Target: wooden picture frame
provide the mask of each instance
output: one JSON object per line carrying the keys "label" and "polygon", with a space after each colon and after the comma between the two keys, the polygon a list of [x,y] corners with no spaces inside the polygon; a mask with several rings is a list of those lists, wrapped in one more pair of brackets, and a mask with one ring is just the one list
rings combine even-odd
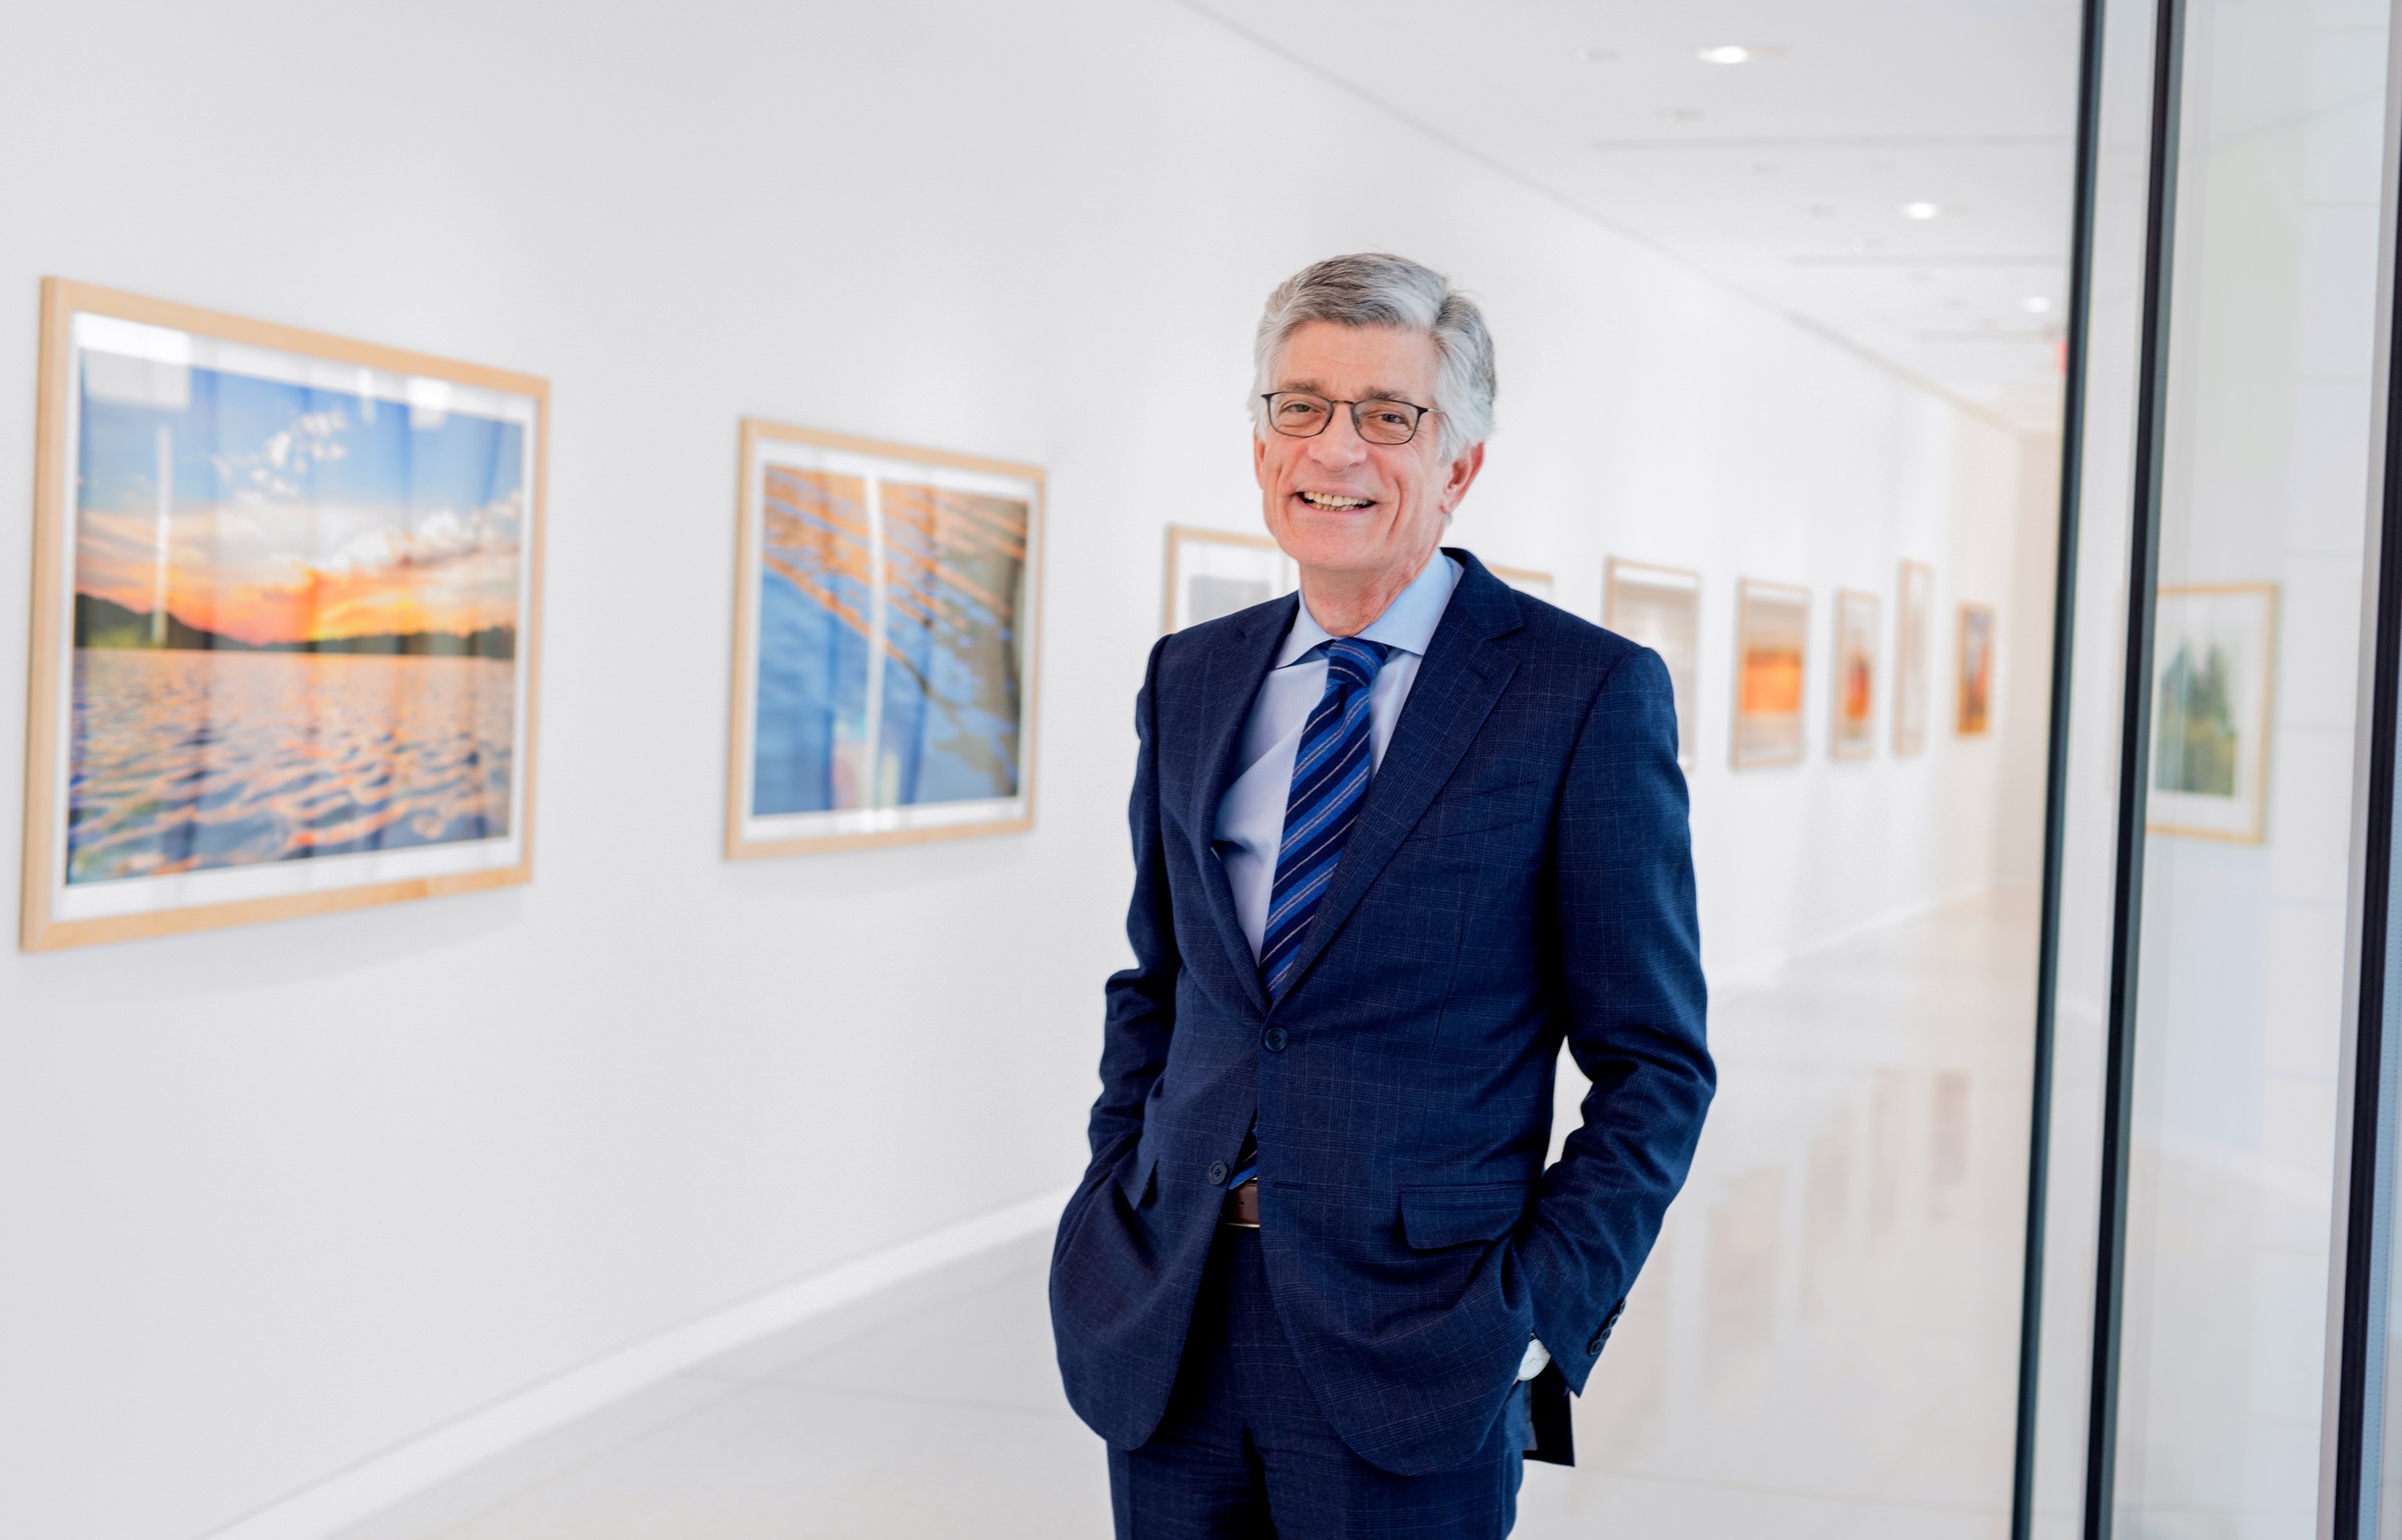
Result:
{"label": "wooden picture frame", "polygon": [[2146,829],[2150,832],[2248,844],[2265,843],[2275,709],[2280,589],[2273,583],[2167,585],[2157,591],[2154,622],[2151,746],[2146,791]]}
{"label": "wooden picture frame", "polygon": [[1930,564],[1905,560],[1900,564],[1893,697],[1893,751],[1897,757],[1909,757],[1924,751],[1931,719],[1935,571]]}
{"label": "wooden picture frame", "polygon": [[20,945],[29,952],[176,934],[525,883],[532,874],[549,386],[538,378],[52,278],[42,281]]}
{"label": "wooden picture frame", "polygon": [[1998,616],[1991,605],[1964,602],[1957,609],[1955,655],[1955,737],[1982,737],[1991,733]]}
{"label": "wooden picture frame", "polygon": [[1736,770],[1799,764],[1806,755],[1804,705],[1806,690],[1810,591],[1804,587],[1745,578],[1738,581],[1734,719],[1729,760]]}
{"label": "wooden picture frame", "polygon": [[1170,524],[1165,530],[1166,549],[1163,595],[1163,635],[1296,591],[1298,584],[1297,568],[1271,537]]}
{"label": "wooden picture frame", "polygon": [[1876,746],[1875,712],[1879,687],[1878,643],[1881,626],[1881,598],[1869,592],[1838,589],[1833,601],[1833,672],[1830,696],[1828,757],[1840,761],[1860,761],[1873,757]]}
{"label": "wooden picture frame", "polygon": [[724,855],[741,859],[1025,831],[1033,827],[1046,474],[1038,466],[745,418],[741,425],[741,465]]}
{"label": "wooden picture frame", "polygon": [[1679,728],[1679,762],[1689,773],[1697,764],[1700,745],[1699,723],[1702,574],[1697,571],[1611,556],[1605,561],[1604,626],[1659,653],[1671,678]]}
{"label": "wooden picture frame", "polygon": [[1555,602],[1555,580],[1552,573],[1487,563],[1487,571],[1513,589],[1550,603]]}

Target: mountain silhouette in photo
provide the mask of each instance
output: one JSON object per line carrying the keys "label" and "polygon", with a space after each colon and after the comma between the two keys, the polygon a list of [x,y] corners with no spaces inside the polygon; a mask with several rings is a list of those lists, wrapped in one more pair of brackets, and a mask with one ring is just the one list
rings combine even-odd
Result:
{"label": "mountain silhouette in photo", "polygon": [[161,636],[155,612],[134,610],[94,595],[80,593],[75,596],[74,646],[91,648],[475,657],[502,660],[514,659],[514,626],[497,625],[467,633],[427,631],[320,638],[257,645],[192,625],[171,612],[166,613]]}

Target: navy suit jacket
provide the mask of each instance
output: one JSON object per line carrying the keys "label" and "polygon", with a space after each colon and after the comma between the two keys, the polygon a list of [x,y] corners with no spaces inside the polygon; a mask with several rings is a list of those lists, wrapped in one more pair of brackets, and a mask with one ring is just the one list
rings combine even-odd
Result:
{"label": "navy suit jacket", "polygon": [[[1262,1252],[1278,1315],[1322,1411],[1359,1455],[1403,1476],[1449,1469],[1475,1455],[1506,1409],[1529,1335],[1542,1339],[1570,1386],[1581,1390],[1687,1169],[1713,1089],[1687,819],[1669,676],[1656,653],[1509,589],[1465,550],[1450,551],[1464,567],[1306,938],[1297,981],[1270,1005],[1211,839],[1247,718],[1298,603],[1291,596],[1164,637],[1153,650],[1137,710],[1140,747],[1130,810],[1137,880],[1127,924],[1136,966],[1110,978],[1090,1167],[1059,1224],[1049,1292],[1067,1398],[1085,1421],[1115,1447],[1140,1447],[1163,1419],[1224,1197],[1221,1181],[1256,1118]],[[1554,1072],[1563,1037],[1592,1085],[1560,1161],[1547,1169]]]}

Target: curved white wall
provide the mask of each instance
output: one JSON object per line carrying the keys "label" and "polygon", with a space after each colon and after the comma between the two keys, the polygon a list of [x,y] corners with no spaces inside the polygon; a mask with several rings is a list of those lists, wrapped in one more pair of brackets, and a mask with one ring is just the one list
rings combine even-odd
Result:
{"label": "curved white wall", "polygon": [[[0,1532],[109,1540],[199,1535],[499,1396],[800,1275],[1063,1183],[1079,1167],[1102,977],[1119,962],[1131,699],[1157,620],[1164,524],[1257,525],[1241,407],[1255,308],[1273,281],[1329,252],[1389,247],[1451,269],[1486,298],[1501,348],[1503,430],[1457,538],[1498,560],[1556,571],[1563,603],[1594,616],[1608,552],[1707,569],[1699,829],[1709,957],[1722,977],[1751,976],[1799,944],[1992,882],[2004,763],[2040,738],[2043,542],[2022,542],[2018,440],[1386,117],[1167,1],[612,8],[439,3],[362,11],[241,0],[206,7],[100,0],[14,9],[0,64],[0,489],[30,486],[37,278],[45,272],[550,376],[556,390],[536,883],[527,889],[248,930],[0,963]],[[1038,829],[1032,836],[736,866],[719,860],[737,417],[743,413],[1042,462],[1053,471]],[[1809,582],[1821,663],[1833,586],[1891,589],[1902,555],[1937,565],[1942,638],[1957,599],[1996,601],[2019,676],[1994,741],[1935,740],[1918,761],[1826,764],[1823,672],[1812,678],[1810,764],[1738,777],[1724,768],[1735,576]],[[22,722],[28,507],[0,499],[0,723]],[[1272,144],[1298,123],[1325,148],[1294,170]],[[1365,129],[1407,151],[1382,159],[1343,148]],[[0,754],[0,805],[17,806],[19,755]],[[0,865],[17,862],[14,816],[0,820]]]}

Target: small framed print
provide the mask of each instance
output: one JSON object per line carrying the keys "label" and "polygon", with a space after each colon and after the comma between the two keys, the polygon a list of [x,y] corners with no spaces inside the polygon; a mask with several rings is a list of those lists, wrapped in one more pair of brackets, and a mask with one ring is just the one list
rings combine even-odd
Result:
{"label": "small framed print", "polygon": [[219,927],[527,882],[531,872],[547,384],[540,379],[50,279],[43,281],[21,945],[39,950]]}
{"label": "small framed print", "polygon": [[1678,721],[1679,764],[1690,772],[1699,754],[1700,612],[1702,578],[1698,572],[1612,557],[1605,562],[1605,626],[1660,654],[1671,678]]}
{"label": "small framed print", "polygon": [[1934,569],[1926,564],[1904,560],[1900,570],[1893,698],[1894,752],[1899,757],[1913,756],[1924,750],[1931,713],[1932,640],[1934,621]]}
{"label": "small framed print", "polygon": [[1550,573],[1487,563],[1487,570],[1514,590],[1524,593],[1549,603],[1554,601],[1554,578]]}
{"label": "small framed print", "polygon": [[2153,832],[2249,843],[2265,840],[2279,592],[2272,584],[2163,587],[2157,597],[2152,664],[2153,716],[2146,826]]}
{"label": "small framed print", "polygon": [[1834,596],[1834,680],[1829,757],[1841,760],[1861,760],[1874,755],[1881,601],[1875,595],[1844,589]]}
{"label": "small framed print", "polygon": [[743,425],[732,721],[730,725],[726,852],[729,859],[1016,831],[1032,827],[1044,473],[1037,467],[746,419]]}
{"label": "small framed print", "polygon": [[1296,566],[1268,536],[1213,530],[1193,526],[1170,526],[1166,532],[1167,546],[1163,611],[1164,631],[1172,632],[1231,614],[1295,591],[1298,585]]}
{"label": "small framed print", "polygon": [[1959,609],[1956,662],[1955,734],[1961,737],[1984,736],[1990,732],[1995,665],[1996,613],[1990,606],[1964,602]]}
{"label": "small framed print", "polygon": [[1736,703],[1731,759],[1736,770],[1794,764],[1804,758],[1803,705],[1810,599],[1807,588],[1744,578],[1738,588]]}

